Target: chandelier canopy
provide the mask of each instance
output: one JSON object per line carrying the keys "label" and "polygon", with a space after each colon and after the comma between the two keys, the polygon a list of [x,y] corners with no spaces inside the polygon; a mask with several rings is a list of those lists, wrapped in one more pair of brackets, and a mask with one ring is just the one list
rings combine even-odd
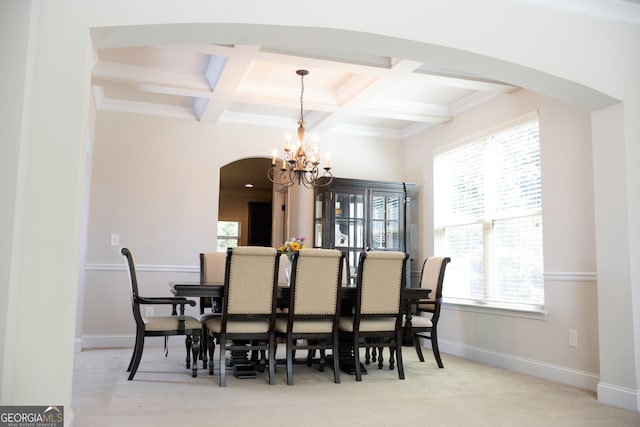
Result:
{"label": "chandelier canopy", "polygon": [[300,106],[300,118],[298,122],[297,137],[297,141],[291,146],[290,136],[287,135],[281,166],[276,164],[277,149],[273,149],[273,154],[271,166],[268,171],[268,177],[272,183],[281,185],[285,187],[289,187],[297,183],[308,188],[327,185],[333,180],[330,164],[329,155],[327,155],[326,161],[321,173],[319,168],[320,162],[320,151],[317,145],[317,136],[314,141],[314,148],[304,141],[305,135],[303,108],[304,82],[304,77],[310,73],[306,70],[297,70],[296,74],[300,75],[301,83]]}

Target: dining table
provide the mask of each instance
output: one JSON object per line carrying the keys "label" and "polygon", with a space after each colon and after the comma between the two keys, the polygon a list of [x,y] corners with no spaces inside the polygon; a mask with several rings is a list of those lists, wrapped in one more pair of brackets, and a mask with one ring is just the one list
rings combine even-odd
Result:
{"label": "dining table", "polygon": [[[224,283],[174,282],[169,282],[170,291],[174,296],[187,297],[209,297],[215,299],[221,299],[224,295]],[[406,287],[403,291],[403,302],[406,318],[403,345],[413,345],[412,328],[411,320],[412,316],[412,306],[420,301],[427,300],[432,290],[428,288],[420,288]],[[232,355],[230,363],[234,369],[234,375],[239,378],[255,378],[255,363],[251,362],[245,353]],[[343,314],[351,314],[356,302],[356,293],[357,289],[355,285],[349,285],[341,287],[341,305]],[[289,306],[289,285],[279,285],[277,291],[278,307],[285,308]],[[350,374],[354,374],[355,370],[352,364],[351,354],[348,349],[340,357],[340,366],[342,370]],[[366,368],[362,367],[362,373],[366,375]],[[208,339],[203,336],[203,340]]]}

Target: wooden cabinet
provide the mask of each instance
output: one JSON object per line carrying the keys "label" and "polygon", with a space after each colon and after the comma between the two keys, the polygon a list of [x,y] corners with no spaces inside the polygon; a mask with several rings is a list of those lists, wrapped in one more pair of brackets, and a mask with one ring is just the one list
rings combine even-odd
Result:
{"label": "wooden cabinet", "polygon": [[[410,213],[409,205],[411,192],[415,184],[334,178],[330,185],[315,188],[314,227],[314,247],[335,248],[346,252],[349,263],[351,282],[355,283],[356,270],[360,252],[367,250],[397,251],[408,252]],[[408,264],[407,271],[411,271]]]}

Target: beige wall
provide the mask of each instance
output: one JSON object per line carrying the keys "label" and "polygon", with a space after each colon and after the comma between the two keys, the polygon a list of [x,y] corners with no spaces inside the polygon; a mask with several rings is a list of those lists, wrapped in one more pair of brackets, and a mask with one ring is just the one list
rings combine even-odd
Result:
{"label": "beige wall", "polygon": [[[488,132],[494,127],[536,111],[540,121],[545,292],[546,319],[515,312],[499,312],[447,304],[442,316],[439,331],[442,349],[447,352],[523,371],[592,390],[596,389],[599,373],[599,361],[595,245],[595,232],[590,113],[557,100],[524,90],[494,98],[480,107],[460,115],[454,122],[433,128],[407,141],[405,162],[413,177],[422,184],[421,224],[423,257],[433,254],[432,165],[433,155],[446,147]],[[568,346],[568,329],[578,330],[579,346],[574,348]]]}
{"label": "beige wall", "polygon": [[[433,7],[430,2],[400,1],[389,7],[375,7],[369,2],[327,0],[311,14],[282,14],[281,10],[296,10],[300,3],[283,0],[279,9],[268,2],[215,2],[157,0],[151,9],[146,1],[136,0],[102,2],[97,0],[7,0],[0,3],[0,17],[3,39],[3,57],[13,77],[1,101],[3,141],[10,155],[0,159],[9,187],[2,219],[9,272],[0,309],[8,318],[0,332],[2,362],[0,403],[5,404],[64,404],[68,419],[72,419],[71,382],[73,363],[73,342],[82,248],[83,199],[86,141],[89,130],[89,83],[94,47],[186,42],[277,44],[293,47],[318,47],[368,55],[385,55],[425,61],[434,66],[489,76],[568,101],[594,114],[592,133],[597,256],[599,336],[601,343],[598,400],[637,410],[640,356],[640,263],[631,261],[640,259],[640,178],[640,107],[640,27],[498,0],[452,0]],[[192,257],[145,245],[134,229],[123,230],[129,242],[139,243],[145,262],[179,263]],[[117,263],[118,255],[104,241],[89,243],[94,259]],[[45,322],[54,333],[32,338]],[[155,224],[161,238],[166,239],[164,224]],[[344,159],[345,172],[358,160]],[[233,159],[241,156],[225,150],[223,154]],[[205,243],[192,235],[195,247]],[[46,363],[42,361],[42,348],[47,348]]]}

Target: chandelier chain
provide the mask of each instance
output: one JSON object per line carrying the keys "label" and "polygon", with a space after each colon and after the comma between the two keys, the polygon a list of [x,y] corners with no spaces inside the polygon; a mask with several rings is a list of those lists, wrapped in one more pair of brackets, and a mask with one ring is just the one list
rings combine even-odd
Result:
{"label": "chandelier chain", "polygon": [[301,84],[300,103],[300,122],[304,123],[303,110],[303,105],[304,85],[304,75],[301,75]]}

